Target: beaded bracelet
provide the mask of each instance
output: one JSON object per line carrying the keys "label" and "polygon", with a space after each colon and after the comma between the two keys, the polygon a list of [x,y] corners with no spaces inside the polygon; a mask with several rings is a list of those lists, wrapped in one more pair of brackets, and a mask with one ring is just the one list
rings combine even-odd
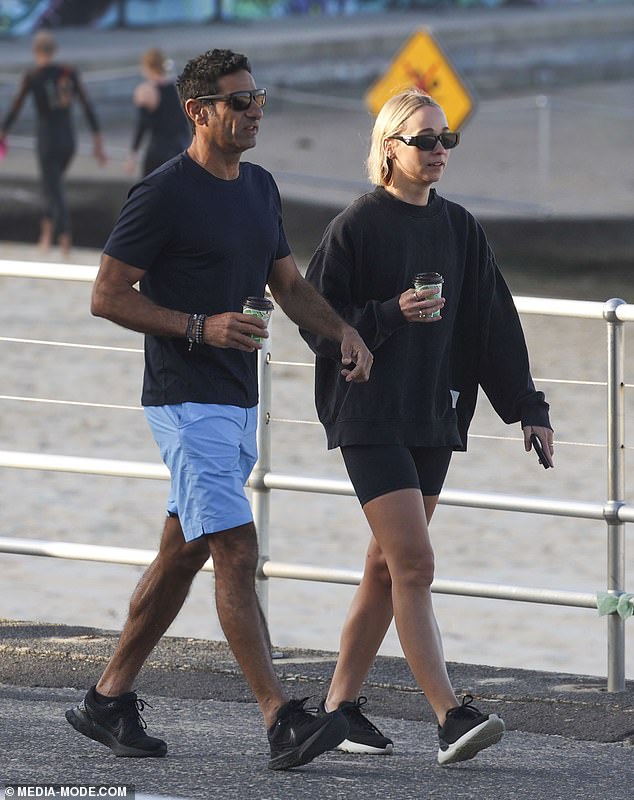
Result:
{"label": "beaded bracelet", "polygon": [[203,342],[204,325],[206,318],[206,314],[191,314],[188,320],[186,331],[186,338],[189,343],[189,351],[191,351],[194,344],[202,344]]}
{"label": "beaded bracelet", "polygon": [[191,314],[188,319],[186,331],[186,338],[190,344],[190,351],[194,341],[194,334],[193,334],[195,322],[195,315]]}

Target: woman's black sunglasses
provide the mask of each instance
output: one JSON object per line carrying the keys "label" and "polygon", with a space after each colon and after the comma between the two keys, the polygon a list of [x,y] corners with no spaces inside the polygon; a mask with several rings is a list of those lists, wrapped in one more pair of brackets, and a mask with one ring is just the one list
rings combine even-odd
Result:
{"label": "woman's black sunglasses", "polygon": [[263,107],[266,102],[266,88],[251,91],[247,90],[242,90],[233,92],[226,94],[201,96],[194,98],[199,101],[224,101],[230,104],[231,109],[235,111],[246,111],[253,101],[258,107]]}
{"label": "woman's black sunglasses", "polygon": [[460,142],[460,132],[444,132],[438,135],[432,134],[421,134],[416,136],[410,135],[394,135],[387,138],[400,140],[409,146],[414,146],[424,151],[433,151],[439,141],[444,149],[454,149]]}

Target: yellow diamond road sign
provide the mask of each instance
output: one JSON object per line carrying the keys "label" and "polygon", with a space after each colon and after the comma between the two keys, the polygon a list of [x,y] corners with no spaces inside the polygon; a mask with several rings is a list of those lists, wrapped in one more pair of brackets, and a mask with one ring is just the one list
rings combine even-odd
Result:
{"label": "yellow diamond road sign", "polygon": [[423,30],[414,33],[396,56],[384,76],[371,87],[366,96],[366,102],[371,111],[376,115],[385,102],[392,96],[409,88],[416,87],[426,91],[441,105],[446,114],[449,127],[453,130],[459,130],[476,107],[474,98],[445,54],[430,32]]}

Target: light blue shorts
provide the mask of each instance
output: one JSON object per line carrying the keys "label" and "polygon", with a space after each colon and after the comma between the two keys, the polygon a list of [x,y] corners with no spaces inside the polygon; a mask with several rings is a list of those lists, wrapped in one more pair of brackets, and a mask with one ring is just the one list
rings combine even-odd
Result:
{"label": "light blue shorts", "polygon": [[186,541],[191,541],[205,535],[227,530],[253,521],[252,513],[244,488],[257,458],[256,430],[257,422],[257,407],[249,408],[215,404],[185,403],[173,405],[144,407],[145,414],[164,461],[171,474],[171,487],[167,510],[168,514],[179,517]]}

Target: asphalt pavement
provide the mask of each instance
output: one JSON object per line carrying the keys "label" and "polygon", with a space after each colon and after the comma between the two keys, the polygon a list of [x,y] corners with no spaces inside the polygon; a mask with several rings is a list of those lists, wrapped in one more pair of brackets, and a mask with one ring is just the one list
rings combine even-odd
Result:
{"label": "asphalt pavement", "polygon": [[[166,759],[124,759],[114,757],[108,749],[79,735],[64,720],[64,710],[81,700],[86,688],[96,681],[116,641],[116,632],[0,620],[0,783],[96,785],[115,784],[135,785],[137,793],[184,798],[254,800],[346,800],[350,798],[416,799],[485,798],[492,800],[594,800],[629,798],[634,790],[634,681],[621,693],[607,693],[604,678],[450,663],[449,674],[457,693],[471,692],[480,708],[503,716],[508,730],[500,744],[461,764],[443,768],[436,764],[436,724],[403,659],[379,656],[366,684],[368,716],[396,744],[392,756],[359,756],[330,751],[303,768],[280,774],[267,770],[268,746],[259,711],[225,643],[170,637],[163,640],[150,658],[139,679],[137,692],[152,705],[143,711],[149,733],[167,739],[169,750]],[[314,706],[324,696],[336,656],[325,651],[275,650],[277,671],[289,696],[308,697]]]}

